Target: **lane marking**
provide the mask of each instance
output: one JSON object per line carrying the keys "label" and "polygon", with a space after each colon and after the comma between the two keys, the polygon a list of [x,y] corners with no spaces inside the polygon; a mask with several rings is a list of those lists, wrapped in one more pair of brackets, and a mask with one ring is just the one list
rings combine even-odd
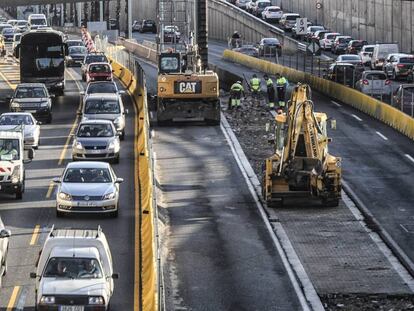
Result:
{"label": "lane marking", "polygon": [[331,104],[332,103],[338,107],[341,107],[342,105],[336,102],[331,100]]}
{"label": "lane marking", "polygon": [[363,121],[361,118],[354,114],[351,114],[352,117],[361,122]]}
{"label": "lane marking", "polygon": [[37,224],[34,229],[33,232],[29,245],[33,246],[34,245],[35,245],[39,236],[40,229],[40,225]]}
{"label": "lane marking", "polygon": [[12,84],[6,76],[0,71],[0,78],[1,76],[4,81],[5,82],[7,83],[9,87],[13,90],[16,88],[17,84]]}
{"label": "lane marking", "polygon": [[386,141],[389,139],[384,135],[378,131],[376,131],[376,134]]}
{"label": "lane marking", "polygon": [[409,154],[405,154],[405,158],[406,157],[411,161],[414,163],[414,158],[410,155]]}
{"label": "lane marking", "polygon": [[52,180],[49,185],[48,190],[46,196],[47,199],[50,198],[54,187],[54,183]]}
{"label": "lane marking", "polygon": [[13,291],[8,304],[7,307],[6,311],[12,311],[15,305],[19,291],[20,291],[20,286],[15,286],[13,289]]}
{"label": "lane marking", "polygon": [[[63,148],[59,158],[58,165],[61,166],[65,158],[68,147],[72,138],[72,136],[79,121],[79,115],[76,115],[76,117],[73,123],[70,131]],[[72,78],[76,85],[79,91],[82,91],[83,89],[82,85],[79,82],[74,76],[71,72],[70,70],[67,70],[68,75]],[[81,108],[82,101],[82,97],[80,95],[79,105],[77,110],[80,110]]]}

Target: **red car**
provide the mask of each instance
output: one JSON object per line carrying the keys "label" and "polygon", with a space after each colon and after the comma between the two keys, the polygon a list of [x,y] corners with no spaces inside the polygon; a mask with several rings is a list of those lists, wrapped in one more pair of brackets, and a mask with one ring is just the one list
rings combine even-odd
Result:
{"label": "red car", "polygon": [[89,64],[87,69],[86,76],[86,80],[89,84],[89,82],[98,81],[112,81],[113,77],[113,71],[111,65],[108,63],[102,62],[104,63],[93,63]]}

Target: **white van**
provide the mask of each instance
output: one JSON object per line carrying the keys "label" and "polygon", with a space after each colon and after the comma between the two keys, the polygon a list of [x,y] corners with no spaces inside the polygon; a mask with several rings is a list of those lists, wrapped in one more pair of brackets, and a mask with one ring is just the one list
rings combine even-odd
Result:
{"label": "white van", "polygon": [[37,263],[36,272],[30,273],[30,277],[36,279],[35,288],[36,297],[35,304],[35,310],[108,310],[114,289],[114,279],[118,279],[118,274],[113,272],[113,266],[112,257],[107,240],[100,227],[96,229],[52,229],[44,244]]}
{"label": "white van", "polygon": [[375,44],[371,60],[371,69],[374,70],[383,70],[383,67],[385,60],[389,54],[395,53],[399,53],[399,48],[398,44],[394,43],[382,43],[378,44]]}
{"label": "white van", "polygon": [[47,20],[45,15],[43,14],[30,14],[28,20],[28,26],[30,30],[38,29],[39,27],[43,26],[47,26]]}

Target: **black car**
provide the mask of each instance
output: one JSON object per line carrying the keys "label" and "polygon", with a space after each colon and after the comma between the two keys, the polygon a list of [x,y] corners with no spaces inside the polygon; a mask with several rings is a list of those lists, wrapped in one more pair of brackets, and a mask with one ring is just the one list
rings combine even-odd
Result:
{"label": "black car", "polygon": [[259,52],[257,48],[252,45],[244,45],[246,46],[241,46],[243,47],[233,49],[233,51],[241,53],[249,56],[256,57],[256,58],[259,57]]}
{"label": "black car", "polygon": [[84,59],[88,52],[86,47],[82,46],[70,46],[68,49],[68,55],[65,60],[66,64],[66,66],[81,66]]}
{"label": "black car", "polygon": [[156,22],[152,20],[144,20],[141,22],[134,22],[132,29],[133,31],[137,31],[141,33],[149,32],[156,33],[157,31],[157,29]]}
{"label": "black car", "polygon": [[358,54],[361,50],[364,45],[368,45],[368,42],[364,40],[351,40],[348,45],[346,52],[348,54]]}
{"label": "black car", "polygon": [[349,42],[353,39],[352,38],[348,36],[337,36],[334,41],[331,48],[331,52],[335,54],[344,54],[347,50]]}
{"label": "black car", "polygon": [[282,54],[282,46],[278,39],[274,38],[264,38],[259,42],[258,46],[259,52],[259,56],[276,56],[276,51],[279,58]]}
{"label": "black car", "polygon": [[347,86],[354,87],[357,81],[361,79],[362,74],[365,68],[349,63],[333,63],[328,70],[324,70],[324,78]]}

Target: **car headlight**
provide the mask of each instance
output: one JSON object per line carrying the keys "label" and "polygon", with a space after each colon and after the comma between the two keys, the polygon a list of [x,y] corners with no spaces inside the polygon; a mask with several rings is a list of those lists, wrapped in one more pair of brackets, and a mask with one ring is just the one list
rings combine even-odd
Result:
{"label": "car headlight", "polygon": [[110,200],[115,198],[115,192],[111,192],[111,193],[106,194],[103,196],[103,200]]}
{"label": "car headlight", "polygon": [[71,195],[64,192],[59,192],[58,196],[59,196],[60,199],[65,200],[70,200],[72,199]]}
{"label": "car headlight", "polygon": [[45,102],[41,102],[40,105],[42,107],[46,107],[50,104],[49,103],[48,101],[43,101]]}
{"label": "car headlight", "polygon": [[55,302],[55,297],[53,296],[42,296],[40,300],[40,303],[45,304],[54,304]]}
{"label": "car headlight", "polygon": [[72,57],[71,56],[67,56],[67,60],[72,60]]}
{"label": "car headlight", "polygon": [[15,166],[12,173],[11,178],[12,183],[18,183],[20,179],[20,165],[16,165],[18,166]]}
{"label": "car headlight", "polygon": [[116,150],[119,149],[120,145],[119,147],[119,142],[116,140],[112,140],[114,141],[111,141],[108,147],[108,149],[112,149]]}
{"label": "car headlight", "polygon": [[83,148],[82,144],[79,142],[75,141],[74,144],[75,149],[82,150]]}
{"label": "car headlight", "polygon": [[11,104],[11,108],[18,108],[20,106],[18,102],[12,102]]}
{"label": "car headlight", "polygon": [[88,298],[88,304],[93,305],[103,305],[105,303],[103,297],[97,296],[92,296]]}

